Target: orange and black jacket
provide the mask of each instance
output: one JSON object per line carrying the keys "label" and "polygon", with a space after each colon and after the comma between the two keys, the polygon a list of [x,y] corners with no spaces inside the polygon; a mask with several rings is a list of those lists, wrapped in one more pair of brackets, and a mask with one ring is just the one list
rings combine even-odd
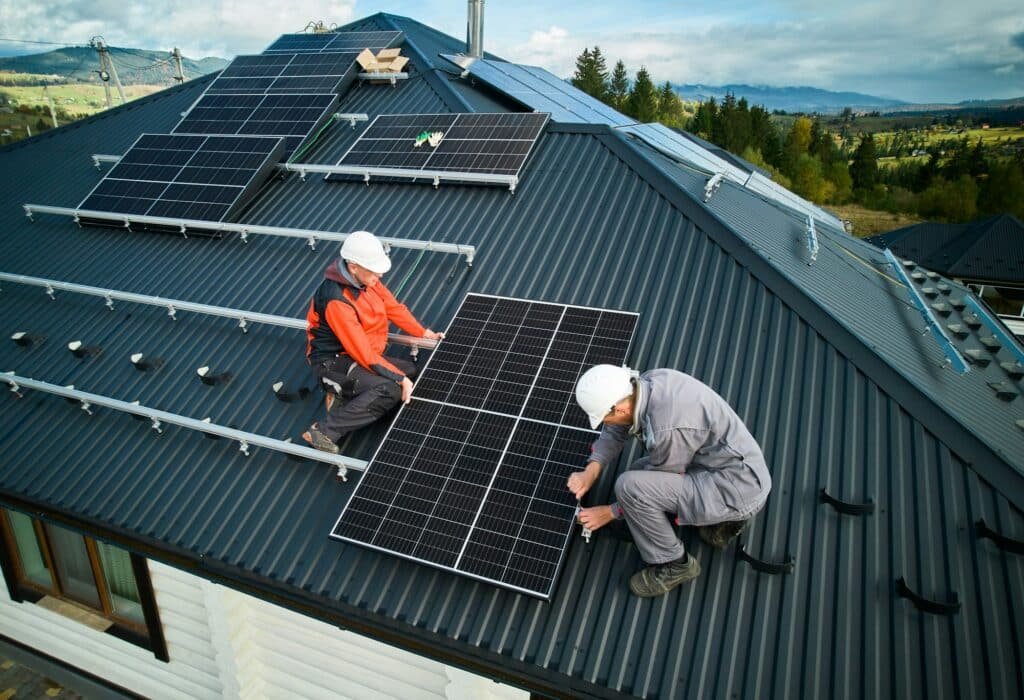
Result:
{"label": "orange and black jacket", "polygon": [[398,302],[381,281],[372,287],[358,287],[341,273],[339,266],[344,263],[337,259],[328,264],[324,279],[313,296],[307,315],[307,358],[312,366],[338,355],[346,355],[366,369],[398,382],[404,378],[404,374],[383,356],[390,321],[413,337],[423,337],[425,329],[404,305]]}

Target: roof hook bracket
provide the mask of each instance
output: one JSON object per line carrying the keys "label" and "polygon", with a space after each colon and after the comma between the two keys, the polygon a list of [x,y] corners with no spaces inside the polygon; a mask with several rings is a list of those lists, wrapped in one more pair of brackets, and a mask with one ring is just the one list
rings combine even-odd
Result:
{"label": "roof hook bracket", "polygon": [[440,181],[440,177],[436,174],[433,178],[433,186],[435,190],[439,189]]}
{"label": "roof hook bracket", "polygon": [[754,557],[747,552],[744,545],[738,541],[738,548],[737,557],[742,560],[748,562],[755,571],[772,575],[787,574],[792,572],[795,564],[794,560],[791,556],[787,556],[785,560],[781,562],[771,562]]}
{"label": "roof hook bracket", "polygon": [[337,471],[336,475],[336,479],[347,483],[347,468],[343,465],[339,465]]}
{"label": "roof hook bracket", "polygon": [[91,409],[91,405],[88,401],[83,399],[80,403],[81,409],[88,415],[92,416],[93,414]]}
{"label": "roof hook bracket", "polygon": [[869,499],[862,503],[847,502],[834,497],[827,492],[825,488],[822,488],[819,493],[819,501],[831,505],[837,512],[848,515],[868,515],[873,513],[875,509],[875,505],[873,501]]}
{"label": "roof hook bracket", "polygon": [[174,306],[169,304],[167,308],[168,314],[172,320],[176,321],[177,320],[176,315],[176,310]]}
{"label": "roof hook bracket", "polygon": [[33,212],[30,206],[24,203],[23,207],[26,216],[29,220],[34,222]]}
{"label": "roof hook bracket", "polygon": [[704,202],[708,202],[719,187],[724,179],[725,175],[722,171],[712,176],[705,185],[704,192],[705,195]]}
{"label": "roof hook bracket", "polygon": [[951,593],[952,599],[948,602],[937,601],[925,598],[909,588],[903,576],[896,580],[896,591],[899,596],[909,599],[919,611],[940,615],[950,616],[958,612],[961,606],[956,592]]}
{"label": "roof hook bracket", "polygon": [[248,243],[248,230],[243,228],[240,232],[240,238],[243,243]]}
{"label": "roof hook bracket", "polygon": [[370,183],[370,173],[368,172],[364,172],[363,179],[365,183],[366,183],[368,187]]}
{"label": "roof hook bracket", "polygon": [[105,297],[105,304],[112,312],[114,309],[114,302],[112,296],[108,293]]}
{"label": "roof hook bracket", "polygon": [[1024,554],[1024,541],[1011,538],[996,531],[990,528],[983,519],[979,519],[975,524],[977,538],[986,538],[992,540],[999,549],[1016,554]]}
{"label": "roof hook bracket", "polygon": [[248,323],[246,319],[245,318],[241,318],[238,323],[238,327],[242,330],[243,333],[247,333],[247,327]]}
{"label": "roof hook bracket", "polygon": [[51,284],[47,284],[45,288],[45,293],[49,296],[51,300],[55,300],[55,294],[54,289]]}
{"label": "roof hook bracket", "polygon": [[151,424],[151,428],[159,434],[163,434],[162,426],[161,422],[157,419],[153,417]]}
{"label": "roof hook bracket", "polygon": [[308,244],[311,250],[315,252],[316,250],[317,241],[316,237],[310,237],[308,240]]}
{"label": "roof hook bracket", "polygon": [[249,444],[244,440],[240,440],[239,450],[246,456],[250,456],[249,448]]}

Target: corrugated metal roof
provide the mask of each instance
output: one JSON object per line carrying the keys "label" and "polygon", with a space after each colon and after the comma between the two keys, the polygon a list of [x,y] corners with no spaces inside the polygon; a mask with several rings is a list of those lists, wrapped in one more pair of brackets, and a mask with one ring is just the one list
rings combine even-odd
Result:
{"label": "corrugated metal roof", "polygon": [[[1010,458],[970,463],[981,447],[937,398],[980,402],[970,387],[946,382],[897,293],[842,250],[864,257],[864,248],[829,231],[813,268],[802,259],[802,231],[774,207],[723,185],[706,207],[687,192],[701,184],[604,128],[564,127],[545,133],[514,195],[497,188],[325,182],[317,178],[274,180],[246,215],[248,221],[336,231],[367,227],[384,235],[474,244],[479,251],[472,270],[458,257],[396,249],[391,281],[421,319],[442,327],[468,290],[642,312],[630,362],[636,367],[674,366],[705,380],[733,404],[764,447],[776,488],[744,542],[754,557],[795,560],[791,575],[758,574],[734,552],[713,552],[688,528],[681,535],[703,565],[701,578],[656,600],[631,597],[624,581],[641,564],[626,534],[609,527],[587,544],[575,537],[555,598],[547,603],[326,538],[353,484],[337,484],[329,467],[298,463],[263,449],[245,458],[234,444],[172,427],[158,435],[146,424],[103,409],[90,416],[59,398],[33,393],[0,396],[0,500],[106,535],[148,554],[347,627],[545,692],[650,697],[942,696],[1015,697],[1024,693],[1024,561],[975,536],[977,519],[1010,537],[1024,538],[1024,515],[988,477],[1002,463],[1004,483],[1014,474]],[[0,169],[18,176],[0,195],[5,271],[300,317],[332,250],[270,237],[203,239],[76,227],[54,216],[25,221],[21,202],[74,205],[99,177],[88,155],[122,152],[138,133],[169,128],[203,87],[195,82],[1,152]],[[48,337],[32,350],[0,342],[0,369],[280,437],[295,437],[320,411],[317,398],[287,405],[272,397],[272,382],[308,383],[301,332],[255,326],[244,335],[229,321],[119,303],[111,312],[97,299],[4,284],[0,300],[3,333],[26,330]],[[447,102],[426,79],[396,87],[359,87],[340,110],[430,111]],[[963,609],[951,618],[921,613],[894,591],[900,576],[922,595],[942,601],[957,593]],[[844,500],[877,504],[869,516],[840,515],[818,500],[821,488]],[[379,425],[342,444],[344,453],[367,458],[384,431]],[[319,162],[342,152],[351,129],[339,124],[313,154]],[[401,17],[376,16],[373,23],[401,23],[409,45],[436,35]],[[201,364],[235,373],[227,385],[203,386],[194,374]],[[101,355],[78,361],[64,347],[74,338],[104,347]],[[127,360],[133,351],[164,359],[161,369],[141,374]],[[888,346],[897,345],[927,358],[895,370]],[[986,413],[989,402],[971,420],[1006,421],[1005,414]],[[610,492],[610,474],[596,488],[595,503]]]}
{"label": "corrugated metal roof", "polygon": [[967,224],[944,224],[928,222],[899,229],[866,239],[880,248],[888,247],[902,256],[909,258],[934,271],[964,279],[1024,284],[1024,224],[1011,214],[1004,214]]}

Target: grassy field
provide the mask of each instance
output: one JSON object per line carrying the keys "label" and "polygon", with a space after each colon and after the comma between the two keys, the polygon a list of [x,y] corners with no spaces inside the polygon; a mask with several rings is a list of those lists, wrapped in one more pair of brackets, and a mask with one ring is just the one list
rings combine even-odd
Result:
{"label": "grassy field", "polygon": [[860,239],[866,237],[922,222],[923,220],[917,217],[905,214],[893,214],[886,212],[869,209],[851,203],[850,205],[826,205],[828,209],[834,213],[841,219],[850,221],[853,226],[852,234]]}
{"label": "grassy field", "polygon": [[[28,136],[26,125],[35,135],[40,129],[39,119],[43,120],[48,129],[52,126],[46,95],[41,85],[0,85],[0,134],[9,129],[10,135],[0,138],[0,145]],[[104,90],[101,84],[78,83],[51,85],[47,88],[58,115],[58,121],[60,125],[91,115],[106,109]],[[133,85],[124,87],[126,99],[130,101],[166,89],[169,85]],[[31,82],[44,76],[7,73],[2,76],[6,82]],[[115,86],[111,85],[112,105],[117,107],[121,102]],[[33,111],[26,113],[18,108],[28,108]]]}

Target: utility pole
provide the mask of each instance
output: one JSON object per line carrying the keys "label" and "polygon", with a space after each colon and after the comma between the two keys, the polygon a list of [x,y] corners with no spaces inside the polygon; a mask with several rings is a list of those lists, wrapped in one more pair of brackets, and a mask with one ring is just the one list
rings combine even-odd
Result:
{"label": "utility pole", "polygon": [[122,104],[126,104],[125,94],[114,65],[109,54],[109,51],[102,37],[97,36],[92,38],[89,45],[98,51],[101,66],[100,77],[104,84],[107,104],[108,108],[112,107],[112,103],[109,86],[109,81],[112,76],[119,94]]}
{"label": "utility pole", "polygon": [[176,71],[174,78],[178,83],[184,83],[184,77],[182,63],[182,57],[179,48],[175,47],[171,53],[171,54],[175,61]]}
{"label": "utility pole", "polygon": [[46,85],[43,85],[43,91],[45,96],[48,103],[50,113],[54,129],[58,128],[59,124],[57,119],[53,101],[51,96]]}

